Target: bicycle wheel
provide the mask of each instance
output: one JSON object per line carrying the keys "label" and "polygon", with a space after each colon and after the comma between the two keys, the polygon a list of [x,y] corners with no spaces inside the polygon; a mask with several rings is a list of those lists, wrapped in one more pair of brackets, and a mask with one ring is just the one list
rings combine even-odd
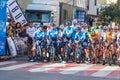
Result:
{"label": "bicycle wheel", "polygon": [[51,47],[50,50],[50,61],[53,62],[54,62],[54,47]]}
{"label": "bicycle wheel", "polygon": [[68,52],[69,54],[68,47],[66,44],[65,49],[65,59],[67,63],[69,60],[69,56]]}
{"label": "bicycle wheel", "polygon": [[76,63],[80,63],[80,55],[81,53],[79,48],[75,53],[75,61]]}
{"label": "bicycle wheel", "polygon": [[37,46],[36,51],[36,60],[41,61],[42,61],[42,57],[41,48],[40,46]]}

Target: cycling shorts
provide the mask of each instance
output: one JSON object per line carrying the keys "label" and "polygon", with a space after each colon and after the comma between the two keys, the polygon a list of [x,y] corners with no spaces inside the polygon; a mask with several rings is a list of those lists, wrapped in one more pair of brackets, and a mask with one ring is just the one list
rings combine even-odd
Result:
{"label": "cycling shorts", "polygon": [[88,48],[88,42],[83,42],[82,44],[84,48]]}
{"label": "cycling shorts", "polygon": [[41,48],[45,48],[45,42],[44,41],[42,42],[35,42],[33,46],[36,48],[38,47],[36,46],[40,46]]}

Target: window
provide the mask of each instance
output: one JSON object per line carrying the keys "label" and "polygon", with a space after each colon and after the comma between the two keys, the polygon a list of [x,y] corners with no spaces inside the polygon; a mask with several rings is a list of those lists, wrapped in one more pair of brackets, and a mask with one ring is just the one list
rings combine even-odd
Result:
{"label": "window", "polygon": [[26,17],[28,21],[31,20],[34,22],[38,22],[49,23],[50,21],[50,12],[46,12],[32,11],[26,11]]}
{"label": "window", "polygon": [[49,19],[50,15],[51,14],[46,13],[41,15],[42,16],[41,21],[42,22],[50,22],[50,17]]}

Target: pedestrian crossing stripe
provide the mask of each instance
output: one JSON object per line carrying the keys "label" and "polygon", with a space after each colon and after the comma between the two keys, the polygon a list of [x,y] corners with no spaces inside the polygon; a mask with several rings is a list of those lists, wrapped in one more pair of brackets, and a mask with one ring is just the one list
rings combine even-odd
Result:
{"label": "pedestrian crossing stripe", "polygon": [[93,74],[92,75],[92,76],[97,77],[104,77],[111,73],[112,72],[119,68],[118,66],[106,66],[105,68],[101,69]]}
{"label": "pedestrian crossing stripe", "polygon": [[57,63],[49,65],[48,65],[37,68],[29,70],[31,72],[43,72],[48,70],[53,69],[57,67],[65,66],[65,64],[62,64]]}
{"label": "pedestrian crossing stripe", "polygon": [[0,69],[1,70],[15,70],[16,69],[25,67],[30,66],[37,64],[39,63],[21,63],[23,64],[12,65],[14,66],[9,66],[1,68]]}
{"label": "pedestrian crossing stripe", "polygon": [[80,76],[87,76],[98,77],[102,77],[113,78],[120,79],[120,67],[116,66],[106,66],[91,64],[87,65],[89,64],[79,64],[71,63],[73,64],[69,63],[65,64],[59,63],[36,63],[38,62],[32,63],[28,62],[12,61],[8,61],[4,62],[0,62],[0,70],[15,70],[22,71],[20,70],[31,72],[40,72],[49,73],[64,74],[70,74]]}
{"label": "pedestrian crossing stripe", "polygon": [[89,65],[81,64],[81,65],[67,69],[59,73],[64,74],[74,74],[80,71],[86,70],[88,68],[94,65]]}
{"label": "pedestrian crossing stripe", "polygon": [[12,63],[16,63],[16,61],[7,61],[5,62],[0,62],[0,65],[4,65]]}

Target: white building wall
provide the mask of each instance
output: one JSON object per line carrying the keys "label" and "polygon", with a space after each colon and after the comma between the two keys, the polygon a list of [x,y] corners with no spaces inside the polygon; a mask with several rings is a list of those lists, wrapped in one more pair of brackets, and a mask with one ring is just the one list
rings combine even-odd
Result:
{"label": "white building wall", "polygon": [[76,0],[77,3],[76,4],[77,7],[80,7],[85,9],[86,8],[85,4],[86,6],[86,0]]}
{"label": "white building wall", "polygon": [[95,0],[89,0],[89,7],[88,14],[93,15],[97,15],[97,5],[95,5]]}

